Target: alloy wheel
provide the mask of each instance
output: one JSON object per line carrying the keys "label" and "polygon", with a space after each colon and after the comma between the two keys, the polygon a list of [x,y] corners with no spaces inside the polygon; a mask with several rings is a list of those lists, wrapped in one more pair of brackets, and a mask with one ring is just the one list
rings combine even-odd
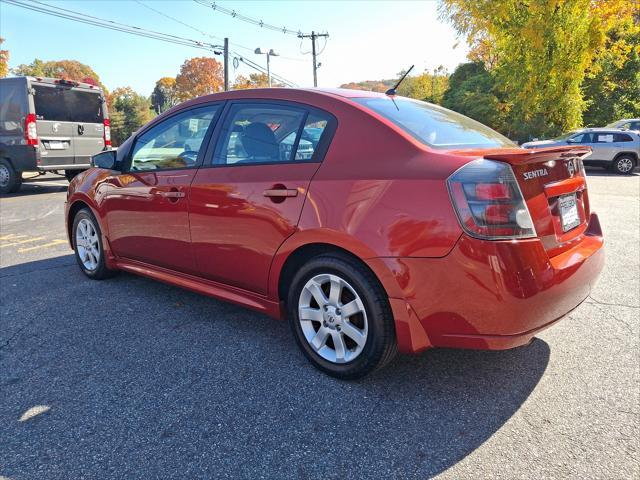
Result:
{"label": "alloy wheel", "polygon": [[89,219],[83,218],[78,223],[75,236],[77,252],[80,260],[85,268],[90,271],[95,270],[98,266],[100,258],[100,246],[97,231],[94,225]]}
{"label": "alloy wheel", "polygon": [[9,184],[11,176],[11,173],[6,165],[0,165],[0,187],[7,187]]}
{"label": "alloy wheel", "polygon": [[631,171],[632,170],[634,165],[632,160],[629,158],[625,157],[620,159],[619,159],[617,163],[618,170],[623,173],[627,173]]}
{"label": "alloy wheel", "polygon": [[303,287],[299,297],[298,308],[298,317],[304,337],[315,352],[321,357],[329,362],[341,364],[350,362],[360,355],[363,350],[367,340],[368,326],[367,316],[363,301],[355,290],[346,280],[335,274],[319,274],[310,279]]}

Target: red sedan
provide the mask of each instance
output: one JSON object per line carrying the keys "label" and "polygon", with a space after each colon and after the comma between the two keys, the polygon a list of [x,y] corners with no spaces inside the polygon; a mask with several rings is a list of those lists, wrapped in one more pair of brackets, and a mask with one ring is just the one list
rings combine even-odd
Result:
{"label": "red sedan", "polygon": [[265,89],[214,94],[188,101],[155,118],[115,151],[94,156],[95,167],[79,175],[69,186],[66,214],[69,237],[81,270],[90,278],[103,279],[120,270],[136,273],[261,311],[276,318],[288,318],[296,341],[309,360],[324,372],[342,378],[356,378],[388,363],[396,352],[415,353],[433,347],[505,349],[523,345],[585,300],[604,263],[603,239],[597,215],[591,211],[582,160],[590,150],[576,146],[526,150],[482,124],[438,106],[401,97],[350,90]]}

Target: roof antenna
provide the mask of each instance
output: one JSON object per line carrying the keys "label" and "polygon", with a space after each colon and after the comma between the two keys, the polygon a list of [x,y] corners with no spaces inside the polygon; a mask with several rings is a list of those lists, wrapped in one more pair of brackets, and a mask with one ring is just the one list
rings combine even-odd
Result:
{"label": "roof antenna", "polygon": [[395,95],[396,95],[396,90],[404,80],[414,67],[414,65],[412,65],[399,80],[395,85],[393,88],[388,89],[385,93],[385,94],[390,96]]}

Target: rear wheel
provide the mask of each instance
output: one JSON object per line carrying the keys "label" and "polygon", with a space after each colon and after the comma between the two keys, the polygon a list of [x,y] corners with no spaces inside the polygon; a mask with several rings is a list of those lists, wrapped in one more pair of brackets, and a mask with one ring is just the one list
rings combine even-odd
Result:
{"label": "rear wheel", "polygon": [[395,355],[397,350],[394,323],[386,294],[376,278],[369,270],[356,260],[338,255],[323,255],[309,261],[298,272],[293,280],[288,299],[289,321],[296,341],[307,358],[319,369],[332,376],[343,379],[353,379],[361,377],[387,364]]}
{"label": "rear wheel", "polygon": [[612,167],[613,171],[619,174],[628,175],[626,174],[631,174],[635,166],[635,160],[632,156],[628,155],[622,155],[614,160]]}
{"label": "rear wheel", "polygon": [[93,279],[99,280],[112,276],[115,272],[106,267],[100,228],[92,212],[88,208],[83,208],[75,215],[72,230],[72,239],[77,262],[84,274]]}
{"label": "rear wheel", "polygon": [[15,171],[11,163],[5,159],[0,159],[0,193],[4,194],[9,193],[13,193],[19,190],[22,182],[22,178],[20,173]]}

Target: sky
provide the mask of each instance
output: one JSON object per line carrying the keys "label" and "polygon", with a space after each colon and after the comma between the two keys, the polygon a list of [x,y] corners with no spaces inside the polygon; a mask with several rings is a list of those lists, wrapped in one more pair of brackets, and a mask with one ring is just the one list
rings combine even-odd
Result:
{"label": "sky", "polygon": [[[452,26],[438,19],[437,1],[233,1],[219,0],[218,5],[271,24],[305,32],[313,30],[330,33],[328,40],[318,39],[319,58],[318,87],[335,87],[347,82],[397,77],[398,72],[415,63],[414,74],[443,65],[451,72],[460,63],[465,62],[468,50],[464,41],[457,38]],[[0,36],[6,38],[2,48],[10,51],[10,68],[36,59],[47,60],[73,59],[90,65],[109,89],[128,86],[145,95],[150,95],[157,79],[167,76],[176,76],[182,63],[188,58],[212,55],[207,51],[113,31],[23,9],[0,1]],[[197,30],[218,38],[229,37],[232,51],[266,67],[266,57],[252,53],[255,48],[272,49],[281,56],[271,58],[271,71],[301,86],[313,86],[311,40],[300,40],[296,36],[268,30],[221,13],[190,0],[88,0],[42,1],[47,4],[121,23],[197,40],[218,43],[216,39],[204,35]],[[246,76],[255,71],[240,63],[239,69],[230,68],[230,79],[239,74]],[[188,26],[162,15],[169,15]]]}

